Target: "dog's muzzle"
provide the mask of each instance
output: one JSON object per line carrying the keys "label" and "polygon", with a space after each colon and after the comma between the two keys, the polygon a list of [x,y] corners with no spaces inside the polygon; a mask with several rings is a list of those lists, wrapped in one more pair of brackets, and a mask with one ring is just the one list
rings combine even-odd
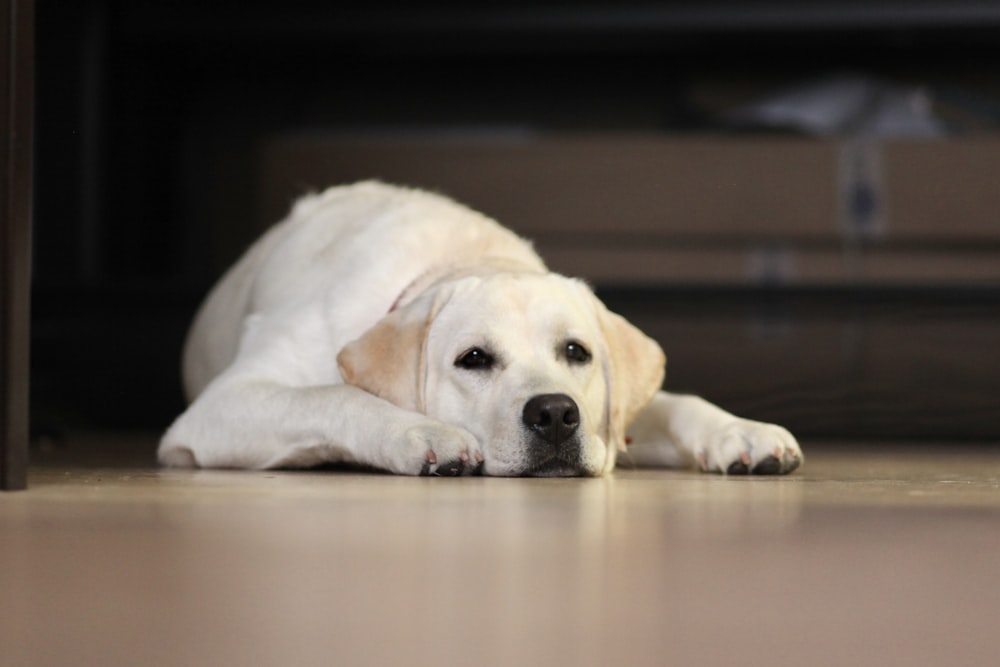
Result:
{"label": "dog's muzzle", "polygon": [[580,422],[580,414],[579,407],[573,399],[563,394],[543,394],[532,397],[525,403],[522,414],[522,421],[527,430],[534,435],[534,445],[529,453],[531,464],[526,474],[534,476],[571,476],[583,474],[579,439],[577,435]]}

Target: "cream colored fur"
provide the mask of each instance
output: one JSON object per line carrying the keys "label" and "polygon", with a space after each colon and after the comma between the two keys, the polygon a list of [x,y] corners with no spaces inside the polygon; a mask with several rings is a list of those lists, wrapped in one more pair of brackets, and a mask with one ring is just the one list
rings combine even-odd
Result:
{"label": "cream colored fur", "polygon": [[[447,198],[419,190],[365,181],[300,199],[288,217],[260,238],[211,291],[193,323],[184,352],[183,375],[190,406],[164,434],[158,456],[165,465],[246,468],[304,467],[327,463],[357,463],[403,474],[600,475],[612,470],[628,436],[634,441],[625,459],[646,465],[700,465],[704,470],[787,472],[803,459],[796,440],[781,427],[739,419],[699,399],[660,392],[666,360],[658,344],[619,316],[609,312],[584,283],[549,272],[530,244],[494,221]],[[554,435],[528,417],[533,398],[553,396],[577,409],[557,414],[573,424],[570,436]],[[463,361],[472,350],[490,355],[490,365],[470,368]]]}

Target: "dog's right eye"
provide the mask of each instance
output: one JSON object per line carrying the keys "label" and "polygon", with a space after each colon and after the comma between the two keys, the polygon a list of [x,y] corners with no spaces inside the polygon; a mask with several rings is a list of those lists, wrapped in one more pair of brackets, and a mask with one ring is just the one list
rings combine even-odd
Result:
{"label": "dog's right eye", "polygon": [[480,348],[472,348],[459,356],[455,363],[456,366],[468,370],[489,370],[493,365],[495,360],[493,356]]}

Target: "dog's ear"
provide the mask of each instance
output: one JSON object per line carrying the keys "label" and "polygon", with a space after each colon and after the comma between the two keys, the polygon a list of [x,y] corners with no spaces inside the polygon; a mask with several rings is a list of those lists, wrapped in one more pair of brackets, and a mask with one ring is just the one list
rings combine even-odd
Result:
{"label": "dog's ear", "polygon": [[337,364],[344,382],[358,387],[405,409],[422,412],[425,406],[424,395],[426,372],[425,354],[428,330],[447,297],[447,290],[437,290],[423,295],[411,302],[390,312],[359,338],[345,346],[338,355]]}
{"label": "dog's ear", "polygon": [[647,405],[662,386],[665,374],[666,357],[658,343],[622,317],[610,311],[595,297],[597,312],[606,347],[604,361],[608,400],[606,419],[608,431],[608,447],[624,450],[626,441],[626,428]]}

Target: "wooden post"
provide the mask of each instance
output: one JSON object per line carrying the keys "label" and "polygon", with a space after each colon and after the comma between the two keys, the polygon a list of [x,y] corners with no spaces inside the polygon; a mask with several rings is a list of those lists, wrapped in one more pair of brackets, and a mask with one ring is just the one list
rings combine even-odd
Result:
{"label": "wooden post", "polygon": [[34,0],[0,0],[0,490],[26,489],[27,478],[29,426],[29,346],[30,324],[31,240],[34,59]]}

